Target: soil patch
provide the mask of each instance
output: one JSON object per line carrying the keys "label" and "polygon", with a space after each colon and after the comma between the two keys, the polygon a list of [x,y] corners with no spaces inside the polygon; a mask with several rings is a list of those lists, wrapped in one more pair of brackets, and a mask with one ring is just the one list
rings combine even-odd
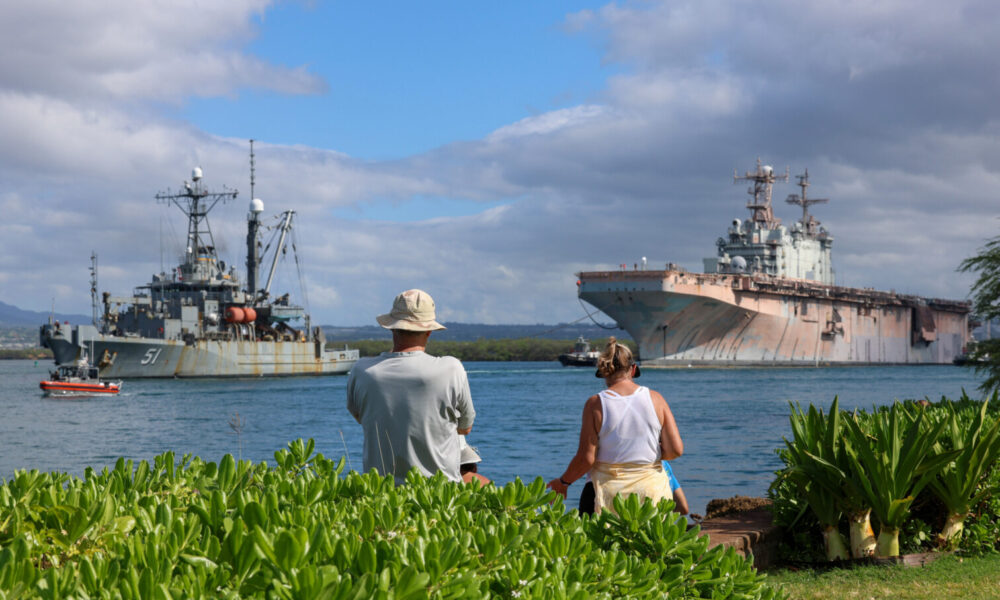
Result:
{"label": "soil patch", "polygon": [[729,515],[769,508],[772,505],[769,499],[758,497],[735,496],[727,499],[713,499],[707,505],[705,519],[710,519],[717,518]]}

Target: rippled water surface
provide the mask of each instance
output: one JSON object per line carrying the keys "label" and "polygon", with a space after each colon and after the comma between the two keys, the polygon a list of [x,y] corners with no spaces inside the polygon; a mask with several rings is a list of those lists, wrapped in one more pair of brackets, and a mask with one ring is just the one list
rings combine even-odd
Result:
{"label": "rippled water surface", "polygon": [[[103,467],[121,456],[147,460],[168,449],[216,461],[226,453],[273,463],[273,452],[297,437],[315,438],[318,450],[331,458],[346,454],[354,468],[361,468],[362,431],[345,409],[345,377],[217,380],[126,380],[121,395],[113,398],[52,399],[43,397],[38,387],[50,364],[30,361],[0,361],[0,477],[9,478],[16,469],[58,470],[80,475],[87,466]],[[639,382],[660,391],[671,405],[685,443],[685,455],[672,464],[695,512],[702,512],[708,500],[740,494],[763,495],[779,464],[774,452],[788,433],[788,402],[815,403],[827,408],[836,394],[845,408],[890,403],[894,398],[957,397],[964,388],[974,397],[979,380],[967,369],[949,366],[829,368],[644,370]],[[528,480],[540,475],[547,480],[559,476],[576,450],[583,402],[602,387],[590,369],[563,368],[556,363],[465,363],[478,415],[470,440],[484,458],[480,472],[501,483],[517,477]],[[245,424],[238,436],[230,425],[237,414]],[[579,483],[571,488],[571,503],[579,492]]]}

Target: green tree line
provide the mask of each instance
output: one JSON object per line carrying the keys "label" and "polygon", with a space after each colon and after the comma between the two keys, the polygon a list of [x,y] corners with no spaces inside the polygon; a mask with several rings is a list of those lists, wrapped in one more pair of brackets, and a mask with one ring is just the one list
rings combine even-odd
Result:
{"label": "green tree line", "polygon": [[[450,341],[434,340],[432,335],[427,347],[427,353],[436,356],[453,356],[463,361],[555,361],[561,353],[573,352],[575,340],[553,340],[533,338],[505,339],[481,339],[473,341]],[[392,342],[388,340],[360,340],[346,343],[349,348],[359,349],[361,356],[375,356],[392,348]],[[608,341],[604,338],[591,340],[592,350],[602,350]],[[630,340],[618,340],[636,353],[636,344]],[[338,342],[334,345],[339,348],[342,344]]]}
{"label": "green tree line", "polygon": [[50,359],[54,358],[50,349],[44,348],[25,348],[23,349],[0,349],[0,360],[33,359],[35,360]]}

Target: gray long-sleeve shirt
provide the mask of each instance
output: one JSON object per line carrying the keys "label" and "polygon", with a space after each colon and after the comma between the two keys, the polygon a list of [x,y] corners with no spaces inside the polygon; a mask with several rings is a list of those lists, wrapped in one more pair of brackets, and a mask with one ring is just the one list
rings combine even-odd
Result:
{"label": "gray long-sleeve shirt", "polygon": [[409,352],[384,352],[380,356],[361,359],[350,372],[347,383],[347,408],[364,429],[364,470],[376,469],[381,474],[393,474],[397,483],[402,483],[409,469],[415,466],[428,477],[441,470],[450,480],[461,481],[459,470],[460,449],[457,430],[471,428],[475,415],[467,377],[460,361],[452,357],[433,357],[421,351]]}

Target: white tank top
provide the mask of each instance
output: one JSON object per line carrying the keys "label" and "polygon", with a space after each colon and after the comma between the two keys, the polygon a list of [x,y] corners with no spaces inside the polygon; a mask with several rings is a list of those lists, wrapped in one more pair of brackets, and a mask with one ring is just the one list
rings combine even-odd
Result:
{"label": "white tank top", "polygon": [[648,387],[640,386],[632,395],[622,396],[611,390],[603,390],[599,395],[602,403],[603,421],[599,436],[596,460],[605,463],[638,463],[649,464],[659,462],[661,454],[660,445],[660,435],[662,427],[654,408]]}

